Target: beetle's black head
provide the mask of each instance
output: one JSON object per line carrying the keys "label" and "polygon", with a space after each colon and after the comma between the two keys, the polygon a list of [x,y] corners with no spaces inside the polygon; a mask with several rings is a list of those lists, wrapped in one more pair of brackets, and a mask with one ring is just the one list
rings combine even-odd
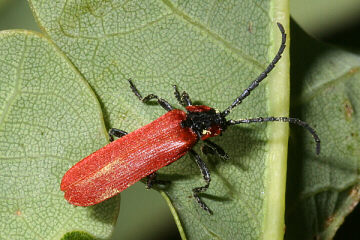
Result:
{"label": "beetle's black head", "polygon": [[214,109],[207,106],[200,105],[190,106],[186,107],[187,111],[187,115],[186,120],[182,121],[182,127],[187,127],[191,128],[193,132],[197,134],[197,136],[203,140],[209,137],[220,135],[226,128],[228,124],[224,116],[218,111]]}

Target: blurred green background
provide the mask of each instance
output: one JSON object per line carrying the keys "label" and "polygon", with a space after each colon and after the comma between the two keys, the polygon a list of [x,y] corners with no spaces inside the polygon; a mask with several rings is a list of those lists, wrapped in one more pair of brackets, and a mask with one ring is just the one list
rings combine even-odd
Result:
{"label": "blurred green background", "polygon": [[[318,39],[337,45],[355,52],[360,53],[360,0],[290,0],[290,8],[293,19],[309,34]],[[180,239],[175,223],[166,204],[164,199],[155,190],[145,190],[144,184],[138,183],[126,190],[122,193],[121,208],[118,221],[118,225],[115,231],[114,239],[136,240],[175,239]],[[34,19],[26,0],[0,0],[0,30],[13,29],[24,29],[40,31]],[[357,231],[355,224],[360,221],[359,207],[348,217],[336,236],[335,239],[348,239],[346,234],[353,231]]]}

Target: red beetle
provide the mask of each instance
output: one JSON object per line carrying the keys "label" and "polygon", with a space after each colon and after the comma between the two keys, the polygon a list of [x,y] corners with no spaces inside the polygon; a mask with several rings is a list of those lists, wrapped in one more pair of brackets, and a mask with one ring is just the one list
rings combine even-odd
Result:
{"label": "red beetle", "polygon": [[[174,108],[166,101],[155,95],[151,94],[143,98],[130,79],[130,86],[135,95],[144,103],[156,98],[158,102],[168,112],[154,121],[129,134],[121,130],[112,128],[109,132],[111,143],[91,154],[73,166],[64,176],[61,183],[61,190],[65,192],[65,198],[72,204],[80,206],[90,206],[101,202],[119,193],[138,181],[147,176],[147,188],[150,188],[155,181],[157,170],[177,160],[187,153],[193,156],[200,169],[206,184],[193,189],[193,195],[195,199],[203,209],[212,214],[212,210],[199,198],[199,193],[206,191],[209,186],[211,180],[209,171],[205,163],[192,148],[200,139],[204,141],[204,153],[216,153],[221,157],[227,159],[227,155],[221,147],[206,139],[219,135],[229,126],[244,123],[279,121],[297,124],[307,129],[314,137],[316,144],[316,153],[320,153],[320,140],[314,129],[304,122],[298,119],[285,117],[273,117],[236,120],[225,120],[227,115],[251,93],[275,66],[281,57],[285,47],[286,36],[283,26],[277,23],[282,35],[282,42],[277,54],[267,68],[259,76],[228,108],[221,112],[205,105],[193,105],[187,93],[180,93],[174,85],[175,96],[179,103],[186,108],[186,112]],[[119,138],[113,141],[114,136]]]}

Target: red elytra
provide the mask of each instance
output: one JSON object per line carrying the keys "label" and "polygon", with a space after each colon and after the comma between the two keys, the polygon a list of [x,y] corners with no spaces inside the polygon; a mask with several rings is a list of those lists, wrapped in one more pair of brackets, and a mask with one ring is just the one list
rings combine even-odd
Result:
{"label": "red elytra", "polygon": [[277,54],[268,66],[230,106],[221,112],[204,105],[192,105],[189,96],[185,91],[181,96],[175,85],[175,95],[179,103],[185,107],[187,112],[175,109],[167,102],[153,94],[147,95],[144,99],[129,79],[130,86],[135,95],[144,103],[152,99],[157,99],[158,103],[168,112],[152,122],[129,134],[117,129],[111,129],[118,131],[120,138],[91,154],[76,164],[64,174],[61,184],[61,190],[65,192],[65,198],[72,204],[80,206],[90,206],[101,202],[119,193],[144,177],[149,176],[147,186],[151,186],[152,175],[161,168],[177,160],[188,152],[193,156],[207,185],[193,189],[193,196],[201,208],[212,214],[212,210],[199,198],[199,193],[206,191],[211,181],[210,173],[205,163],[192,148],[199,140],[203,140],[204,146],[203,153],[215,153],[226,159],[227,155],[221,147],[207,139],[219,135],[229,126],[245,123],[272,122],[276,121],[293,123],[305,128],[313,135],[316,143],[316,154],[320,153],[320,140],[314,129],[310,127],[307,123],[295,118],[281,117],[272,117],[235,120],[226,120],[226,116],[250,94],[275,66],[280,59],[285,47],[286,35],[283,26],[277,23],[282,35],[282,42]]}
{"label": "red elytra", "polygon": [[96,204],[105,200],[119,193],[143,178],[149,175],[159,169],[175,161],[187,153],[197,141],[197,135],[188,128],[182,128],[180,123],[186,119],[186,112],[179,110],[173,110],[168,112],[154,121],[112,142],[83,159],[66,172],[61,183],[61,190],[65,192],[65,198],[72,204],[80,206],[88,206]]}

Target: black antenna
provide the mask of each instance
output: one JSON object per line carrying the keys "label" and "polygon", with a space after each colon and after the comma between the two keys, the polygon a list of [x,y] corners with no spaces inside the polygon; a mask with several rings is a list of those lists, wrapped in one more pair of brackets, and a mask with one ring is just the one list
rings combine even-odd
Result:
{"label": "black antenna", "polygon": [[307,123],[296,118],[282,117],[267,117],[265,118],[259,117],[257,118],[247,119],[235,120],[231,120],[227,121],[227,125],[234,125],[244,123],[249,123],[268,122],[276,122],[274,121],[281,122],[286,122],[298,125],[304,128],[309,131],[312,135],[315,141],[316,145],[316,154],[319,155],[320,151],[320,139],[315,130],[307,124]]}
{"label": "black antenna", "polygon": [[282,54],[285,48],[286,38],[286,34],[284,28],[281,23],[277,23],[277,24],[282,35],[282,42],[280,47],[276,55],[272,61],[267,67],[257,78],[257,79],[252,82],[248,88],[244,90],[242,94],[237,98],[235,100],[228,108],[221,113],[221,115],[225,117],[226,116],[231,112],[231,110],[241,103],[246,97],[250,95],[250,92],[256,88],[262,80],[266,78],[269,72],[274,68],[276,63],[280,60]]}

